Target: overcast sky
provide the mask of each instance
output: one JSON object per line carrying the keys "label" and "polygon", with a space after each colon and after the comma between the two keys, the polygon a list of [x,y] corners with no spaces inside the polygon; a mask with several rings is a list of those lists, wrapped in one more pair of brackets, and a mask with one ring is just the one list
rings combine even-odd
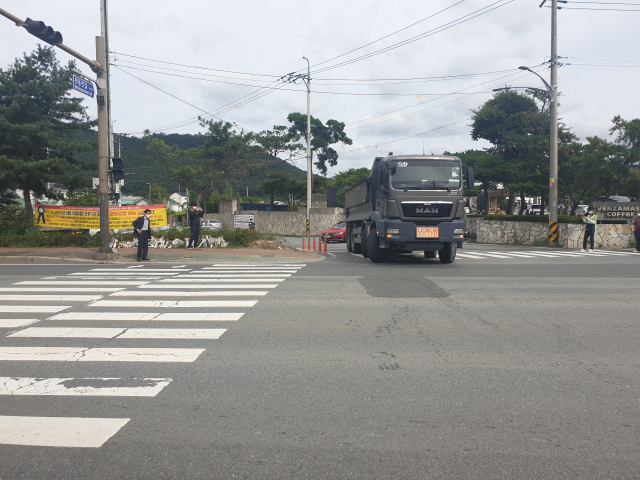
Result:
{"label": "overcast sky", "polygon": [[[337,168],[330,169],[329,175],[353,167],[370,166],[374,156],[388,153],[413,154],[425,152],[436,154],[486,146],[470,139],[469,112],[491,98],[491,89],[507,85],[543,87],[539,78],[516,69],[519,65],[536,66],[548,60],[550,49],[550,8],[538,8],[539,0],[413,0],[378,2],[359,0],[286,0],[221,2],[186,0],[109,0],[110,42],[113,63],[122,69],[112,68],[112,113],[115,132],[134,133],[148,129],[172,133],[196,133],[202,130],[195,119],[204,112],[223,112],[217,116],[254,132],[285,124],[289,112],[306,112],[306,91],[303,85],[285,85],[277,78],[289,72],[306,69],[305,55],[312,62],[312,114],[323,121],[333,119],[344,122],[354,145],[336,148],[340,154]],[[583,140],[592,134],[605,137],[615,114],[627,119],[639,118],[640,44],[640,12],[567,10],[571,7],[639,9],[631,7],[570,3],[558,15],[558,51],[568,65],[559,69],[560,117]],[[95,58],[95,36],[100,34],[99,0],[1,0],[0,6],[20,18],[40,19],[63,34],[65,44],[91,58]],[[7,67],[17,55],[34,50],[37,39],[0,16],[0,66]],[[344,66],[319,71],[427,33],[436,32],[399,47]],[[437,29],[459,19],[470,20],[442,31]],[[123,54],[191,66],[182,66],[137,59]],[[495,72],[489,75],[439,79],[432,78]],[[91,116],[96,116],[95,100],[86,100]],[[475,18],[470,15],[484,7],[495,9]],[[240,99],[249,100],[264,95],[227,112]],[[147,84],[152,85],[197,107],[189,106]],[[72,57],[58,50],[58,58],[66,63]],[[549,70],[541,66],[539,73],[549,81]],[[85,74],[94,76],[87,66],[78,64]],[[296,164],[305,170],[303,159]]]}

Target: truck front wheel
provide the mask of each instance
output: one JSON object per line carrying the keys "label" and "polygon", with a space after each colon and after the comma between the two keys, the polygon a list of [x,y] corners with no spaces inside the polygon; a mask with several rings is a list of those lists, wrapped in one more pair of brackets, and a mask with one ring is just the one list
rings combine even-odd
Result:
{"label": "truck front wheel", "polygon": [[389,255],[387,251],[379,247],[379,242],[375,226],[372,227],[367,238],[367,252],[371,261],[375,263],[379,263],[387,260]]}
{"label": "truck front wheel", "polygon": [[456,244],[451,242],[447,242],[441,250],[439,250],[438,255],[441,263],[445,263],[446,264],[454,262],[456,254]]}
{"label": "truck front wheel", "polygon": [[353,250],[353,246],[352,229],[349,225],[345,233],[345,240],[347,248],[347,250],[350,254]]}

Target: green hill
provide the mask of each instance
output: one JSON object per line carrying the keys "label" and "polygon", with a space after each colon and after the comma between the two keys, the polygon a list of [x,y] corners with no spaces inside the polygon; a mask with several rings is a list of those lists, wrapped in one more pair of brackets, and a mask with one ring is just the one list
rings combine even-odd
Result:
{"label": "green hill", "polygon": [[[146,147],[146,142],[140,138],[134,137],[116,136],[114,140],[115,154],[118,154],[120,147],[120,156],[124,159],[126,177],[124,186],[122,190],[124,194],[131,194],[137,191],[148,189],[147,183],[159,183],[171,192],[178,191],[178,185],[168,178],[165,170],[156,160],[154,156]],[[155,136],[170,146],[176,145],[181,149],[187,149],[197,147],[205,142],[199,135],[181,134],[159,134]],[[250,196],[260,196],[267,199],[266,193],[257,190],[257,186],[266,178],[266,170],[254,176],[244,176],[237,182],[237,189],[241,195],[245,195],[248,186]],[[98,158],[97,141],[97,132],[94,131],[77,136],[77,140],[95,143],[95,150],[76,154],[76,157],[89,165],[97,165]],[[289,173],[294,178],[301,180],[306,179],[306,171],[279,159],[276,163],[275,171]],[[88,177],[98,177],[97,168],[95,171],[86,173]]]}

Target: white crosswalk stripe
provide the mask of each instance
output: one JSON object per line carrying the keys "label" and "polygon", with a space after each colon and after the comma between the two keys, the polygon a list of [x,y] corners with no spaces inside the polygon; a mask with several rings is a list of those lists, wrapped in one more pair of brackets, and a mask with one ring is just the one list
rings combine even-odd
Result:
{"label": "white crosswalk stripe", "polygon": [[179,329],[157,328],[148,329],[134,328],[85,328],[35,327],[30,327],[13,333],[7,337],[38,338],[113,338],[136,339],[144,338],[167,339],[218,339],[227,329]]}
{"label": "white crosswalk stripe", "polygon": [[97,448],[101,446],[130,420],[129,418],[97,418],[63,417],[0,416],[0,444],[51,447],[72,447]]}
{"label": "white crosswalk stripe", "polygon": [[47,361],[88,362],[154,362],[177,363],[189,363],[195,361],[206,349],[198,348],[99,348],[77,347],[0,347],[0,361]]}
{"label": "white crosswalk stripe", "polygon": [[[146,364],[194,363],[205,351],[203,342],[222,341],[230,333],[216,322],[237,322],[263,297],[306,265],[302,264],[215,264],[210,267],[192,269],[184,265],[168,268],[150,268],[146,265],[94,269],[34,280],[24,280],[0,288],[0,328],[4,329],[0,351],[0,365],[11,365],[14,372],[25,362],[52,365],[52,372],[58,372],[54,365],[63,362],[100,362],[126,369],[138,364],[137,371]],[[129,418],[89,418],[48,416],[45,410],[42,417],[22,416],[0,416],[0,444],[84,448],[99,448],[128,423]],[[113,378],[62,378],[54,373],[50,378],[26,376],[0,377],[0,396],[46,396],[73,397],[152,397],[171,385],[171,378],[143,378],[118,375]],[[135,322],[144,322],[148,329]]]}
{"label": "white crosswalk stripe", "polygon": [[592,253],[566,250],[561,251],[533,250],[513,251],[509,250],[501,251],[470,251],[466,249],[457,252],[456,258],[471,260],[510,259],[520,259],[524,260],[529,259],[556,259],[560,258],[567,259],[598,258],[605,258],[611,256],[616,256],[635,255],[631,252],[625,252],[600,250],[596,250]]}
{"label": "white crosswalk stripe", "polygon": [[203,313],[192,312],[186,313],[149,313],[127,312],[66,312],[50,317],[45,320],[50,321],[110,321],[114,320],[129,321],[238,321],[245,313],[225,313],[221,312]]}
{"label": "white crosswalk stripe", "polygon": [[154,397],[172,381],[168,378],[135,378],[131,379],[113,378],[44,378],[16,377],[0,377],[0,395],[19,395],[34,396],[38,395],[55,396],[113,396]]}

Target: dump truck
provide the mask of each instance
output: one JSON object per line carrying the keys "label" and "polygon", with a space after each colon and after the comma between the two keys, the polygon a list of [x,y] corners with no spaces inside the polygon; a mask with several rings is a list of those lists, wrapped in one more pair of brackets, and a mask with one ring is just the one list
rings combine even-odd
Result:
{"label": "dump truck", "polygon": [[370,176],[345,190],[345,201],[347,230],[346,235],[347,248],[349,252],[358,253],[376,263],[384,261],[392,254],[423,251],[426,258],[439,258],[442,263],[454,263],[457,248],[462,248],[465,229],[465,224],[463,220],[465,203],[463,178],[466,173],[466,186],[473,189],[474,181],[473,168],[464,166],[460,158],[454,156],[402,155],[394,156],[390,154],[386,157],[375,157]]}

